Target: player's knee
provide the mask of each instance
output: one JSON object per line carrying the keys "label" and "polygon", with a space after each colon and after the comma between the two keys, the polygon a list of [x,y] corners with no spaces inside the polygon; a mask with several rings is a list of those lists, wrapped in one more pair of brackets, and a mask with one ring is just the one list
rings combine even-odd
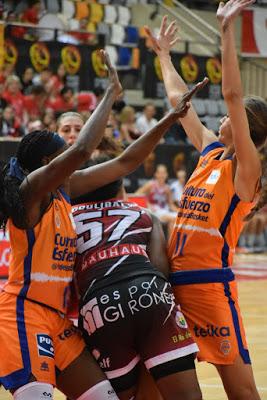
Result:
{"label": "player's knee", "polygon": [[25,385],[16,390],[13,395],[14,400],[41,400],[45,399],[49,400],[53,400],[53,386],[49,384],[45,383],[36,382],[32,382],[30,383]]}
{"label": "player's knee", "polygon": [[105,380],[98,383],[92,387],[80,396],[77,400],[104,400],[102,399],[111,400],[119,400],[119,399],[116,394],[109,381]]}

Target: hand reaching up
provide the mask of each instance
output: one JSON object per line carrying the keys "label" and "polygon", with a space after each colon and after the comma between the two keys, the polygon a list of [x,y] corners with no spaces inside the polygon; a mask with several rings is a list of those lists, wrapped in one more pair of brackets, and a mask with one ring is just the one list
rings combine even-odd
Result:
{"label": "hand reaching up", "polygon": [[176,21],[171,22],[167,27],[167,16],[164,16],[161,23],[159,35],[158,37],[155,37],[148,26],[145,26],[144,28],[147,34],[151,41],[152,47],[155,52],[157,55],[167,53],[165,54],[169,54],[170,50],[179,39],[177,35],[178,29],[176,22]]}
{"label": "hand reaching up", "polygon": [[234,22],[234,21],[241,13],[245,8],[253,4],[257,0],[230,0],[226,3],[222,2],[220,2],[216,15],[219,22],[223,30],[225,30],[229,24],[230,23]]}
{"label": "hand reaching up", "polygon": [[190,107],[190,101],[195,94],[205,86],[209,81],[209,80],[206,76],[202,81],[198,83],[189,91],[184,94],[181,99],[176,106],[171,112],[175,115],[177,119],[185,117]]}
{"label": "hand reaching up", "polygon": [[120,82],[118,76],[116,69],[111,63],[108,53],[104,50],[100,50],[100,54],[102,59],[102,62],[106,65],[108,72],[109,79],[111,88],[115,91],[116,96],[120,96],[121,95],[123,90]]}

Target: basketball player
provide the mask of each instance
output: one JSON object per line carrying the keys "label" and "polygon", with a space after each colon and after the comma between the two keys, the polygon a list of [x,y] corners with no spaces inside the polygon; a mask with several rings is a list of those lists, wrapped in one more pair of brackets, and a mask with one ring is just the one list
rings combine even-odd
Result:
{"label": "basketball player", "polygon": [[[78,236],[77,243],[77,256],[75,273],[80,296],[80,325],[89,348],[110,381],[120,399],[135,399],[138,378],[140,373],[140,363],[144,362],[165,399],[202,399],[195,372],[194,359],[197,348],[193,341],[179,307],[175,305],[171,288],[168,282],[169,268],[166,252],[166,245],[160,221],[147,210],[140,207],[136,204],[126,201],[122,180],[118,180],[76,199],[72,210]],[[108,160],[108,155],[94,160],[100,167],[102,162]]]}
{"label": "basketball player", "polygon": [[[198,360],[213,363],[220,374],[228,398],[232,400],[258,400],[259,396],[253,376],[242,320],[238,303],[236,282],[231,268],[234,250],[246,216],[257,201],[262,171],[258,151],[266,142],[267,128],[267,104],[263,99],[256,97],[243,98],[240,74],[235,46],[235,37],[234,24],[237,17],[245,7],[253,4],[253,0],[231,0],[225,4],[220,3],[217,13],[222,35],[222,91],[229,114],[222,119],[218,138],[203,126],[192,107],[181,122],[190,140],[201,153],[199,163],[185,187],[180,203],[175,227],[169,243],[169,257],[172,268],[171,280],[177,300],[180,303],[192,333],[200,349]],[[168,27],[164,17],[161,27],[159,37],[155,39],[148,30],[154,49],[159,57],[168,96],[171,103],[187,89],[185,84],[172,65],[169,53],[171,46],[176,42],[175,35],[177,29],[174,22]]]}
{"label": "basketball player", "polygon": [[88,352],[80,335],[65,315],[69,283],[72,279],[72,274],[76,251],[76,236],[71,211],[69,195],[78,195],[84,192],[87,180],[85,172],[83,177],[72,173],[87,160],[100,141],[113,103],[122,90],[116,73],[107,56],[101,52],[109,71],[110,81],[104,98],[93,115],[84,126],[75,145],[68,149],[64,140],[57,134],[46,131],[36,131],[25,136],[19,144],[16,158],[12,158],[0,174],[0,225],[4,227],[8,224],[11,246],[11,257],[8,281],[0,295],[0,338],[1,346],[0,369],[0,382],[6,389],[10,390],[15,400],[40,400],[46,398],[52,399],[54,385],[71,398],[82,400],[118,399],[106,377]]}
{"label": "basketball player", "polygon": [[79,134],[84,124],[84,121],[82,117],[79,113],[71,111],[61,114],[57,120],[57,130],[58,134],[62,137],[69,146],[74,144],[77,140]]}

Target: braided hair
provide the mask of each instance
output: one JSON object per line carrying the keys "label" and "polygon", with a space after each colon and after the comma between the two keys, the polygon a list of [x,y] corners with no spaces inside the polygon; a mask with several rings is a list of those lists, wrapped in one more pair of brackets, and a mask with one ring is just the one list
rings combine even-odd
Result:
{"label": "braided hair", "polygon": [[50,155],[59,148],[59,141],[55,146],[55,133],[45,130],[41,131],[37,130],[30,133],[23,138],[20,143],[16,153],[16,156],[22,177],[14,176],[9,173],[9,162],[0,170],[0,228],[5,229],[7,221],[10,217],[16,226],[22,229],[27,227],[27,223],[26,212],[20,190],[20,186],[24,178],[26,178],[29,173],[39,168],[43,165],[42,161],[44,156]]}

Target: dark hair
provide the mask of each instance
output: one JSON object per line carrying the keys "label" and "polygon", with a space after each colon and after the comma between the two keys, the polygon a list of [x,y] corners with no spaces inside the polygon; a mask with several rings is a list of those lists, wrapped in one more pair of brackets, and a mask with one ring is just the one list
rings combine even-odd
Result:
{"label": "dark hair", "polygon": [[245,97],[244,102],[248,120],[251,138],[257,148],[263,147],[266,141],[267,135],[267,102],[260,97],[254,96]]}
{"label": "dark hair", "polygon": [[47,93],[46,92],[45,89],[43,85],[37,84],[39,85],[36,85],[32,86],[30,93],[34,95],[38,95]]}
{"label": "dark hair", "polygon": [[[23,201],[19,190],[22,180],[14,176],[9,176],[9,164],[6,164],[0,172],[0,227],[5,228],[8,218],[11,218],[15,225],[21,228],[25,228],[27,225],[26,214]],[[51,143],[54,137],[55,133],[45,130],[41,131],[34,131],[25,136],[21,141],[18,147],[16,155],[19,165],[25,176],[29,173],[37,169],[43,165],[42,162],[43,157],[47,155],[47,145]]]}
{"label": "dark hair", "polygon": [[[106,200],[116,197],[118,193],[121,188],[123,183],[122,179],[119,179],[101,187],[91,192],[85,194],[76,198],[71,201],[72,205],[91,202]],[[109,161],[115,157],[111,155],[103,154],[89,161],[83,168],[92,167],[99,164]]]}
{"label": "dark hair", "polygon": [[[251,138],[256,147],[260,150],[263,148],[266,143],[267,135],[267,102],[260,97],[256,96],[249,96],[244,98],[244,102],[248,119],[249,126]],[[262,179],[264,183],[263,184],[258,202],[249,217],[251,217],[264,206],[267,202],[267,177],[265,176],[266,172],[266,165],[263,164],[263,169],[262,167],[263,174]]]}
{"label": "dark hair", "polygon": [[103,95],[105,91],[103,87],[101,86],[96,86],[94,89],[93,94],[94,92],[95,96],[99,96]]}
{"label": "dark hair", "polygon": [[71,91],[72,95],[74,92],[73,88],[72,88],[68,86],[64,86],[61,90],[60,93],[62,96],[68,92]]}

